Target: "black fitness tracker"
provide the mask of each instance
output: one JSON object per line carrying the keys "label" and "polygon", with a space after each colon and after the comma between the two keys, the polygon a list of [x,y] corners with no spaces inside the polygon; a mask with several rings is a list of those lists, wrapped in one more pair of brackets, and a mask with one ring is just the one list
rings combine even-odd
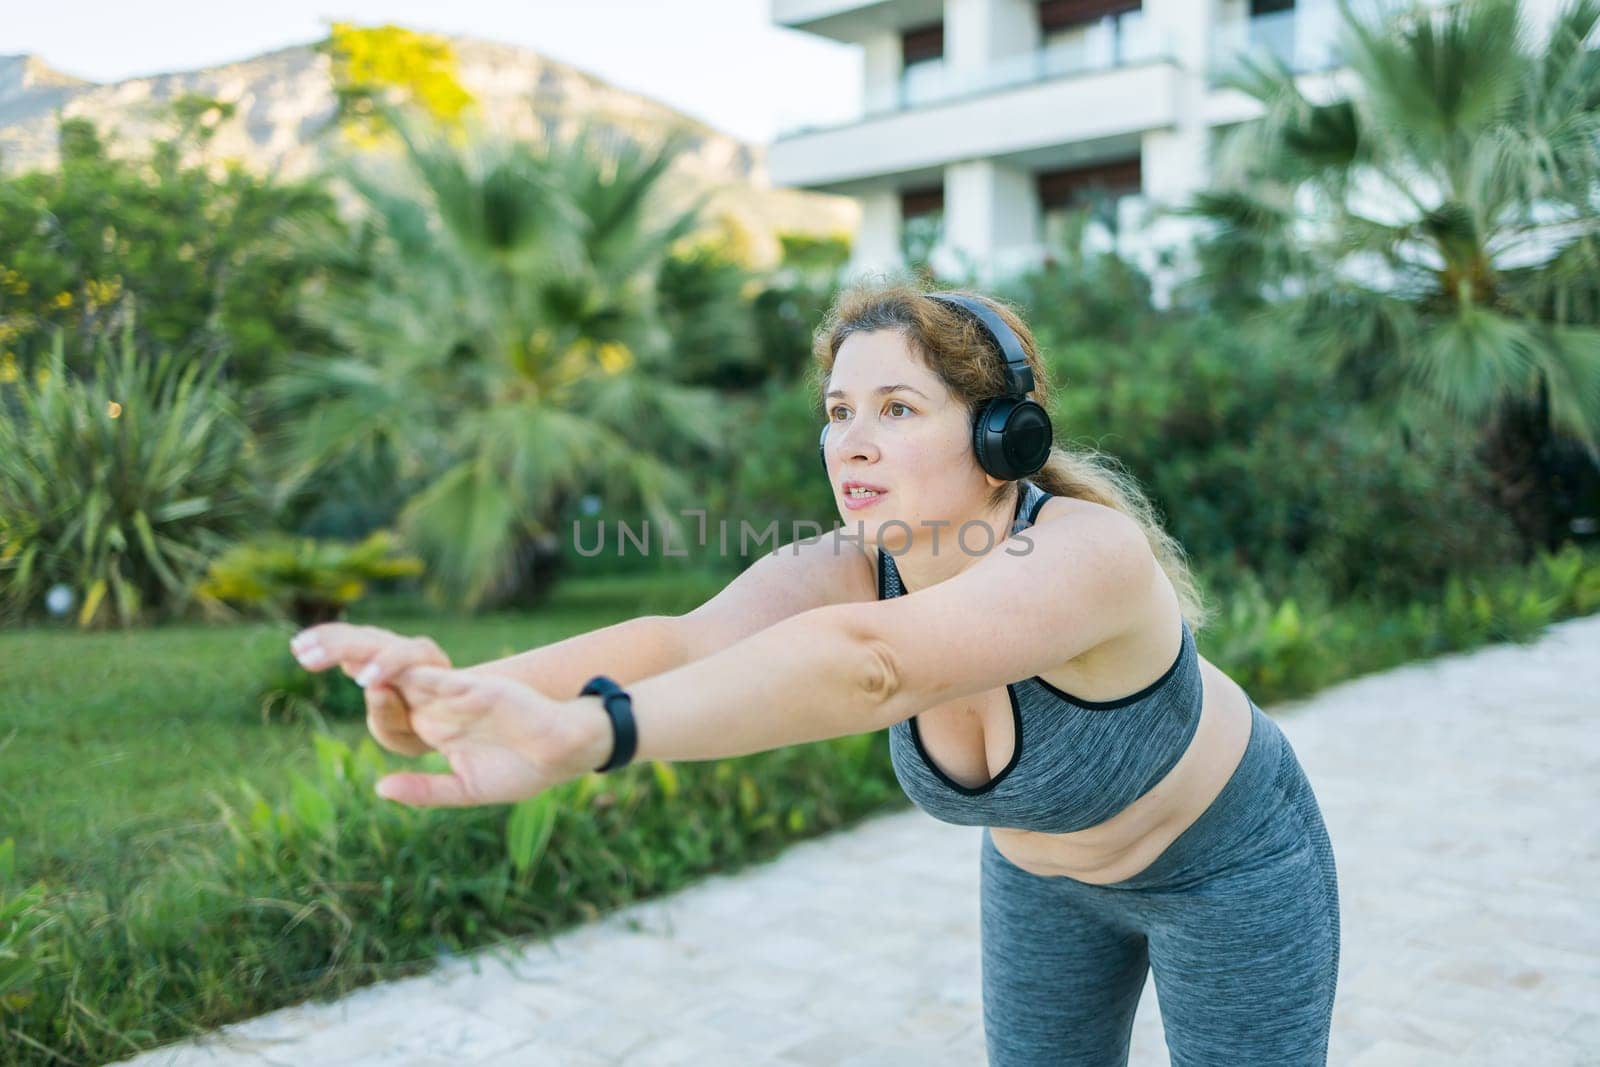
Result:
{"label": "black fitness tracker", "polygon": [[582,688],[579,696],[600,695],[602,705],[610,718],[613,731],[613,748],[609,759],[595,771],[602,773],[627,765],[636,751],[637,733],[631,706],[631,696],[609,677],[600,674],[589,680]]}

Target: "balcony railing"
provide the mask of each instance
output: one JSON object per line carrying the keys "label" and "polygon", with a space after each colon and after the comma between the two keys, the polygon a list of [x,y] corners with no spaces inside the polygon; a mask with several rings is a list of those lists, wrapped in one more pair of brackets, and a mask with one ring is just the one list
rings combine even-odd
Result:
{"label": "balcony railing", "polygon": [[920,62],[907,68],[891,88],[876,95],[869,93],[858,113],[842,120],[822,123],[806,122],[782,125],[778,138],[852,125],[867,119],[978,96],[1027,85],[1124,67],[1168,57],[1172,54],[1170,36],[1141,17],[1124,16],[1106,20],[1105,32],[1086,35],[1083,39],[998,59],[978,71],[957,72],[944,60]]}
{"label": "balcony railing", "polygon": [[1323,0],[1283,11],[1219,24],[1213,34],[1210,69],[1212,82],[1216,82],[1237,68],[1241,58],[1248,55],[1274,57],[1297,73],[1310,73],[1329,70],[1340,64],[1336,47],[1341,17],[1335,4]]}
{"label": "balcony railing", "polygon": [[1041,49],[1040,55],[1048,76],[1068,75],[1087,71],[1108,69],[1152,58],[1160,51],[1161,40],[1142,10],[1134,10],[1100,19]]}

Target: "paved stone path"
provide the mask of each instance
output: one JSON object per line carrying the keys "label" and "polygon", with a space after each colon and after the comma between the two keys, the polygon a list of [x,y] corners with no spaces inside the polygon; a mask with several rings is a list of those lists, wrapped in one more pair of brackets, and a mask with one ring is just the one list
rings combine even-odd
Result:
{"label": "paved stone path", "polygon": [[[984,1064],[978,957],[977,830],[943,825],[912,809],[796,846],[771,863],[722,877],[497,958],[454,961],[426,976],[365,989],[334,1003],[289,1008],[129,1062],[160,1064],[628,1065],[925,1067]],[[1502,645],[1367,676],[1271,711],[1293,744],[1323,806],[1340,873],[1343,944],[1330,1054],[1334,1065],[1600,1065],[1600,621],[1599,617],[1558,623],[1533,646]],[[1131,1062],[1137,1067],[1167,1063],[1154,985],[1149,980],[1137,1014]]]}

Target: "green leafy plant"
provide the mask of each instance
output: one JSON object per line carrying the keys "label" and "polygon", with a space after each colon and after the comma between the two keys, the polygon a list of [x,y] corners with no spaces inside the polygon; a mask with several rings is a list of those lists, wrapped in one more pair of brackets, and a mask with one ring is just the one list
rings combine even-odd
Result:
{"label": "green leafy plant", "polygon": [[287,616],[302,628],[341,617],[347,606],[365,594],[370,581],[416,575],[423,571],[423,561],[412,555],[394,556],[395,538],[391,532],[379,529],[358,544],[272,535],[236,545],[212,563],[196,594],[216,602],[263,610],[278,617]]}
{"label": "green leafy plant", "polygon": [[305,292],[300,313],[334,340],[323,352],[293,357],[265,394],[271,410],[282,415],[282,439],[271,451],[282,464],[282,490],[292,498],[326,469],[354,466],[407,501],[394,522],[429,565],[425,590],[435,602],[466,608],[536,604],[547,594],[561,558],[558,520],[582,495],[599,490],[609,502],[639,506],[687,540],[672,506],[693,499],[685,468],[721,447],[721,412],[716,394],[676,383],[657,290],[671,248],[697,225],[697,211],[659,211],[663,178],[682,144],[674,139],[655,152],[587,136],[539,147],[486,137],[463,145],[397,110],[391,118],[404,146],[399,167],[350,166],[346,176],[367,208],[361,236],[321,226],[305,227],[297,238],[308,252],[331,266],[350,261],[353,248],[370,239],[370,261]]}
{"label": "green leafy plant", "polygon": [[40,931],[47,924],[48,915],[43,905],[44,890],[38,886],[21,887],[16,883],[14,838],[0,839],[0,1016],[28,1007],[35,999],[34,985],[47,961],[38,944]]}
{"label": "green leafy plant", "polygon": [[178,615],[192,603],[193,591],[209,560],[260,519],[264,507],[252,480],[252,438],[227,390],[217,382],[218,362],[191,361],[181,366],[169,351],[153,355],[135,345],[131,320],[126,322],[115,354],[104,335],[97,340],[91,377],[68,373],[59,332],[46,364],[31,377],[0,389],[0,619],[15,620],[40,612],[46,591],[59,582],[77,593],[79,626],[136,624],[157,611]]}
{"label": "green leafy plant", "polygon": [[276,231],[289,216],[337,217],[336,200],[320,176],[292,183],[219,158],[207,144],[220,127],[241,120],[234,104],[185,93],[169,103],[164,124],[172,135],[141,144],[112,135],[82,116],[64,117],[58,127],[59,166],[8,175],[0,185],[0,379],[8,362],[29,374],[44,360],[56,329],[65,332],[66,364],[76,374],[89,370],[94,335],[111,332],[136,304],[138,343],[217,355],[233,388],[248,390],[277,368],[284,351],[302,347],[316,335],[292,310],[298,284],[315,269]]}
{"label": "green leafy plant", "polygon": [[1056,390],[1051,415],[1061,444],[1100,449],[1112,455],[1140,480],[1167,519],[1167,528],[1202,567],[1249,569],[1281,600],[1285,582],[1302,563],[1312,563],[1334,601],[1373,594],[1391,602],[1432,598],[1449,573],[1493,567],[1517,555],[1517,535],[1508,518],[1483,503],[1489,474],[1469,455],[1471,445],[1439,418],[1407,447],[1392,441],[1383,412],[1343,395],[1338,374],[1324,362],[1306,359],[1290,325],[1276,319],[1244,317],[1207,308],[1154,308],[1141,274],[1102,255],[1079,273],[1049,268],[1020,278],[1008,294],[1024,304]]}
{"label": "green leafy plant", "polygon": [[1341,50],[1352,75],[1349,97],[1313,101],[1282,61],[1246,60],[1228,82],[1262,104],[1263,118],[1234,128],[1219,153],[1218,186],[1197,198],[1193,211],[1215,227],[1198,251],[1214,298],[1238,306],[1266,306],[1296,324],[1301,352],[1336,365],[1343,386],[1390,409],[1388,423],[1400,441],[1440,413],[1473,433],[1493,480],[1493,505],[1512,520],[1526,550],[1559,548],[1571,518],[1593,515],[1594,500],[1569,500],[1552,475],[1559,466],[1600,464],[1600,298],[1594,282],[1600,263],[1600,152],[1600,54],[1586,45],[1600,26],[1600,2],[1581,0],[1565,5],[1544,34],[1531,34],[1525,6],[1510,0],[1472,0],[1445,5],[1412,3],[1397,12],[1358,17],[1346,7]]}

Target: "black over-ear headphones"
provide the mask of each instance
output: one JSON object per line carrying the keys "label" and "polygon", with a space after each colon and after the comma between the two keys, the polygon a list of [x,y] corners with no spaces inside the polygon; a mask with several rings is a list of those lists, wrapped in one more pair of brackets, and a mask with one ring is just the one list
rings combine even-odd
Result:
{"label": "black over-ear headphones", "polygon": [[[1026,477],[1042,468],[1049,456],[1053,438],[1052,424],[1044,408],[1025,395],[1034,388],[1034,377],[1019,339],[998,314],[980,300],[953,293],[930,293],[926,296],[966,311],[980,324],[994,350],[1005,362],[1006,394],[986,400],[974,418],[972,438],[974,453],[981,468],[994,477],[1009,481]],[[826,471],[825,443],[831,420],[823,424],[818,454]]]}

